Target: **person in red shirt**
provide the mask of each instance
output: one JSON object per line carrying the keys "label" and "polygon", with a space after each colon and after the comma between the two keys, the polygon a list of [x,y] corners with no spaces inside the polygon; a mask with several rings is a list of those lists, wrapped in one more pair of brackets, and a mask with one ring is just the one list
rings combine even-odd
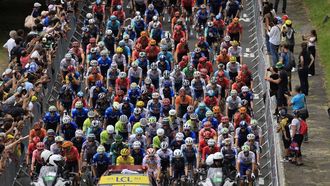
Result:
{"label": "person in red shirt", "polygon": [[205,68],[207,70],[207,74],[211,76],[212,76],[213,70],[212,63],[209,61],[208,61],[206,57],[201,57],[199,60],[198,66],[197,67],[198,71],[201,71],[202,68]]}
{"label": "person in red shirt", "polygon": [[137,46],[137,44],[141,44],[141,51],[145,51],[145,50],[148,45],[150,41],[150,37],[149,39],[147,32],[146,31],[142,31],[140,34],[141,36],[137,39],[136,44]]}
{"label": "person in red shirt", "polygon": [[248,86],[252,91],[253,83],[252,72],[249,70],[247,65],[245,64],[243,64],[238,74],[239,77],[240,75],[243,82],[244,82],[246,86]]}
{"label": "person in red shirt", "polygon": [[33,142],[33,138],[35,137],[39,137],[40,141],[43,141],[44,138],[47,134],[46,130],[43,127],[42,129],[42,125],[39,121],[35,123],[32,130],[30,130],[29,137],[29,143],[32,143]]}
{"label": "person in red shirt", "polygon": [[124,95],[124,91],[122,90],[117,90],[116,92],[116,96],[114,98],[114,102],[122,103],[121,102],[123,101]]}
{"label": "person in red shirt", "polygon": [[210,138],[212,138],[216,140],[217,138],[217,133],[212,127],[212,126],[211,122],[207,121],[204,123],[204,127],[199,131],[199,141],[200,141],[206,137],[206,133],[209,132],[210,132]]}
{"label": "person in red shirt", "polygon": [[[189,52],[189,48],[185,38],[181,38],[180,40],[180,44],[179,42],[177,46],[176,44],[175,57],[176,61],[181,61],[183,57],[183,56],[187,56]],[[187,62],[188,64],[188,61]]]}
{"label": "person in red shirt", "polygon": [[232,85],[232,89],[236,90],[239,94],[241,92],[241,88],[246,85],[245,84],[242,80],[242,77],[238,75],[237,77],[236,75],[236,80]]}
{"label": "person in red shirt", "polygon": [[125,13],[122,7],[122,5],[117,5],[116,8],[117,6],[117,10],[115,11],[113,11],[112,15],[115,15],[118,19],[120,22],[121,23],[123,23],[126,17]]}
{"label": "person in red shirt", "polygon": [[242,33],[243,29],[241,25],[239,24],[239,20],[237,17],[233,19],[232,23],[229,24],[227,28],[227,33],[230,37],[233,42],[235,40],[240,42],[242,38]]}
{"label": "person in red shirt", "polygon": [[223,115],[221,113],[220,107],[218,106],[214,106],[212,110],[213,110],[214,117],[219,121],[222,121]]}
{"label": "person in red shirt", "polygon": [[210,131],[206,131],[204,134],[204,138],[201,140],[199,140],[199,144],[198,147],[199,147],[198,149],[200,157],[201,157],[203,148],[207,146],[207,142],[211,137],[211,133]]}
{"label": "person in red shirt", "polygon": [[209,90],[207,93],[207,96],[205,96],[204,101],[204,102],[209,109],[210,107],[210,109],[217,105],[218,105],[219,101],[218,103],[218,99],[219,98],[215,97],[215,92],[213,90]]}
{"label": "person in red shirt", "polygon": [[182,56],[182,59],[178,64],[181,70],[182,70],[187,66],[189,61],[189,57],[187,55],[183,55],[185,56]]}
{"label": "person in red shirt", "polygon": [[251,121],[251,117],[247,114],[247,108],[245,107],[240,107],[239,110],[239,112],[235,113],[234,118],[234,128],[236,129],[239,125],[240,122],[244,120],[245,121],[246,121],[249,125]]}
{"label": "person in red shirt", "polygon": [[139,43],[137,43],[134,48],[132,54],[132,61],[134,61],[138,59],[139,57],[140,52],[142,52],[142,47],[141,49],[142,45]]}
{"label": "person in red shirt", "polygon": [[129,79],[126,74],[125,72],[120,72],[119,76],[116,80],[116,88],[115,86],[116,91],[122,90],[124,91],[124,95],[126,94],[129,89],[130,83]]}
{"label": "person in red shirt", "polygon": [[26,162],[28,166],[30,163],[30,159],[31,161],[33,151],[36,150],[36,146],[39,141],[40,143],[40,138],[38,136],[34,136],[36,137],[33,137],[32,141],[29,143],[28,148],[28,152],[26,158]]}
{"label": "person in red shirt", "polygon": [[227,49],[223,48],[220,52],[221,53],[217,56],[216,60],[217,64],[224,64],[225,67],[228,62],[229,62],[229,58],[230,56],[228,54]]}
{"label": "person in red shirt", "polygon": [[178,25],[174,27],[173,38],[175,45],[175,47],[178,45],[181,39],[182,38],[186,38],[186,34],[183,30],[181,25]]}
{"label": "person in red shirt", "polygon": [[149,43],[150,44],[146,47],[145,51],[146,50],[147,59],[148,59],[150,63],[155,62],[157,61],[157,57],[160,51],[160,47],[156,45],[156,40],[152,39]]}
{"label": "person in red shirt", "polygon": [[101,1],[97,0],[95,4],[94,4],[92,8],[92,12],[98,20],[100,24],[101,23],[105,21],[105,7],[102,3]]}
{"label": "person in red shirt", "polygon": [[96,42],[96,38],[93,37],[89,39],[89,43],[86,48],[86,54],[87,56],[90,52],[92,48],[96,48],[97,47]]}
{"label": "person in red shirt", "polygon": [[88,106],[86,98],[84,98],[84,93],[80,91],[79,93],[78,91],[76,98],[73,100],[71,108],[75,108],[75,104],[77,101],[81,101],[83,103],[83,107],[87,108],[86,107]]}
{"label": "person in red shirt", "polygon": [[121,0],[112,0],[111,3],[110,14],[112,14],[112,12],[116,10],[117,6],[120,5],[122,6],[123,5],[123,1]]}
{"label": "person in red shirt", "polygon": [[71,141],[66,141],[62,144],[63,156],[65,159],[65,164],[66,162],[65,169],[66,170],[70,172],[73,172],[80,173],[81,169],[80,160],[80,156],[78,150],[73,144]]}
{"label": "person in red shirt", "polygon": [[230,84],[230,82],[225,76],[224,72],[219,72],[218,75],[218,83],[221,87],[221,97],[223,98],[227,97]]}
{"label": "person in red shirt", "polygon": [[202,164],[204,164],[206,159],[208,155],[213,154],[220,151],[220,148],[217,144],[216,146],[216,141],[213,139],[209,139],[207,142],[207,146],[203,148],[202,153]]}

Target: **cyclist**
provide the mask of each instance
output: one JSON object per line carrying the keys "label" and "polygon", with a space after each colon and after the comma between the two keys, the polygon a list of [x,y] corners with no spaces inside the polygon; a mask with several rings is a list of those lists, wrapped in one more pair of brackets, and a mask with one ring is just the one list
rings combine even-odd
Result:
{"label": "cyclist", "polygon": [[[147,92],[153,93],[154,91],[154,89],[159,89],[160,81],[162,73],[160,69],[158,69],[158,67],[156,63],[151,63],[150,68],[147,72],[147,77],[144,81],[146,87],[149,91]],[[152,84],[154,86],[151,86],[151,82]],[[149,81],[150,80],[152,81]]]}
{"label": "cyclist", "polygon": [[111,55],[112,54],[115,52],[115,37],[112,31],[112,30],[109,29],[105,31],[105,35],[103,39],[103,41],[105,45],[105,46]]}
{"label": "cyclist", "polygon": [[134,143],[132,145],[131,151],[131,155],[134,159],[134,164],[137,165],[142,165],[143,157],[145,156],[145,152],[144,148],[141,148],[141,144],[140,141],[134,141]]}
{"label": "cyclist", "polygon": [[221,129],[220,133],[218,133],[218,143],[220,147],[223,147],[225,144],[225,139],[229,138],[230,139],[232,144],[234,143],[234,137],[230,134],[229,133],[229,129],[224,127],[224,128]]}
{"label": "cyclist", "polygon": [[239,112],[237,112],[234,116],[234,127],[237,128],[241,121],[246,121],[249,125],[251,121],[251,117],[247,114],[247,108],[243,106],[239,108]]}
{"label": "cyclist", "polygon": [[99,120],[95,119],[91,122],[91,126],[87,129],[86,133],[87,137],[89,134],[94,134],[96,137],[96,139],[99,143],[100,141],[100,135],[102,131],[101,122]]}
{"label": "cyclist", "polygon": [[70,116],[66,115],[63,118],[62,122],[62,126],[59,128],[61,128],[60,133],[62,133],[64,137],[64,139],[68,141],[72,139],[75,135],[75,132],[78,127],[75,122],[72,121]]}
{"label": "cyclist", "polygon": [[93,155],[92,163],[93,167],[92,165],[93,176],[94,174],[96,178],[100,178],[105,171],[107,170],[109,165],[111,165],[111,163],[110,159],[107,154],[105,149],[104,146],[100,145],[97,149],[97,153]]}
{"label": "cyclist", "polygon": [[195,146],[194,145],[194,139],[190,137],[187,137],[185,140],[185,144],[181,146],[181,150],[185,161],[185,175],[188,176],[188,170],[193,171],[193,176],[195,172],[194,173],[195,168],[199,167],[198,164],[198,160],[197,162],[198,156],[198,152]]}
{"label": "cyclist", "polygon": [[134,126],[135,123],[139,122],[142,117],[144,117],[141,112],[142,112],[141,109],[136,107],[137,108],[134,108],[133,114],[131,114],[130,118],[129,116],[129,121],[132,127],[133,126]]}
{"label": "cyclist", "polygon": [[161,124],[157,122],[157,118],[152,116],[148,118],[148,127],[146,127],[146,129],[145,133],[147,138],[147,143],[149,147],[153,142],[153,139],[156,135],[157,137],[157,131],[160,127],[161,129]]}
{"label": "cyclist", "polygon": [[87,135],[87,140],[83,143],[81,151],[82,162],[84,162],[88,164],[90,164],[92,160],[93,156],[97,151],[97,147],[99,146],[99,142],[95,140],[97,139],[96,138],[95,134],[91,133]]}
{"label": "cyclist", "polygon": [[207,22],[207,27],[206,27],[204,35],[208,44],[212,47],[214,43],[216,43],[220,36],[217,28],[215,27],[213,22],[212,21],[208,21],[210,22]]}
{"label": "cyclist", "polygon": [[76,124],[77,124],[80,129],[84,126],[83,125],[84,121],[88,118],[88,109],[83,107],[83,103],[81,101],[77,101],[79,102],[76,102],[75,107],[71,112],[72,112],[72,118]]}
{"label": "cyclist", "polygon": [[142,73],[143,71],[141,67],[139,67],[138,59],[137,61],[132,62],[131,66],[128,71],[128,77],[131,83],[133,83],[133,82],[140,86],[142,85]]}
{"label": "cyclist", "polygon": [[221,122],[218,127],[218,133],[221,133],[221,131],[223,128],[227,128],[228,129],[230,134],[234,134],[235,130],[234,126],[229,120],[228,116],[224,116],[221,118]]}
{"label": "cyclist", "polygon": [[158,70],[159,68],[161,72],[164,73],[165,70],[170,71],[171,69],[169,62],[169,61],[166,60],[166,56],[165,55],[161,55],[161,57],[160,55],[157,62],[156,62]]}
{"label": "cyclist", "polygon": [[53,131],[57,131],[57,127],[60,123],[60,115],[57,111],[57,108],[53,105],[52,105],[48,108],[48,112],[45,114],[43,118],[44,126],[43,128],[48,131],[50,129],[55,130]]}
{"label": "cyclist", "polygon": [[160,160],[159,156],[156,153],[155,149],[151,148],[150,148],[148,149],[147,150],[147,154],[148,155],[144,156],[142,165],[147,168],[147,173],[149,177],[150,182],[156,184],[156,182],[159,182],[160,178],[160,166],[161,168]]}
{"label": "cyclist", "polygon": [[253,81],[252,72],[249,70],[247,65],[245,64],[243,64],[238,75],[241,76],[242,80],[248,88],[252,89],[253,87]]}
{"label": "cyclist", "polygon": [[121,115],[118,122],[115,125],[115,132],[121,136],[122,136],[125,141],[129,138],[128,137],[131,132],[131,125],[128,121],[128,117],[125,115]]}
{"label": "cyclist", "polygon": [[206,106],[204,102],[200,102],[202,103],[199,103],[198,107],[195,109],[195,113],[200,121],[204,119],[206,116],[206,112],[211,110]]}
{"label": "cyclist", "polygon": [[131,134],[129,137],[128,141],[129,147],[132,147],[134,143],[134,142],[138,141],[140,142],[140,146],[144,147],[143,148],[147,147],[147,139],[145,135],[142,133],[144,133],[143,129],[139,127],[135,129],[135,134]]}
{"label": "cyclist", "polygon": [[[189,64],[182,70],[184,74],[187,81],[186,82],[184,86],[186,90],[189,86],[190,89],[192,89],[190,86],[191,79],[192,81],[194,78],[194,73],[196,70],[193,65],[194,64]],[[193,94],[193,91],[192,92]]]}
{"label": "cyclist", "polygon": [[231,95],[226,98],[226,110],[225,112],[229,119],[231,121],[234,115],[238,110],[238,109],[241,105],[241,100],[239,96],[238,98],[238,94],[236,90],[231,90],[230,94]]}
{"label": "cyclist", "polygon": [[206,59],[208,59],[207,55],[206,54],[205,57],[201,57],[199,60],[199,62],[197,66],[197,70],[200,71],[201,71],[201,69],[205,68],[207,71],[208,75],[212,76],[213,72],[213,71],[212,63]]}
{"label": "cyclist", "polygon": [[164,141],[163,141],[160,146],[160,150],[159,148],[156,153],[159,157],[160,158],[161,170],[162,175],[160,176],[165,176],[164,173],[165,173],[169,174],[170,170],[170,161],[172,157],[173,151],[169,148],[168,147],[168,142]]}
{"label": "cyclist", "polygon": [[196,31],[200,32],[203,31],[206,25],[208,17],[209,17],[209,12],[206,8],[206,6],[207,5],[204,4],[200,5],[200,8],[196,13],[195,17],[196,21],[194,21],[196,25],[195,28],[199,29]]}
{"label": "cyclist", "polygon": [[120,24],[121,26],[120,22],[115,15],[111,15],[109,18],[109,19],[106,25],[106,29],[108,30],[112,30],[113,33],[116,38],[118,38],[119,34],[120,34],[119,30],[120,28]]}
{"label": "cyclist", "polygon": [[108,125],[106,128],[106,130],[103,130],[100,135],[100,144],[103,145],[106,150],[106,152],[109,152],[111,145],[115,140],[114,138],[115,134],[115,130],[113,126],[112,125]]}
{"label": "cyclist", "polygon": [[86,139],[85,139],[83,131],[81,129],[77,129],[75,132],[75,137],[71,139],[71,141],[76,148],[77,148],[79,153],[81,153],[82,146]]}
{"label": "cyclist", "polygon": [[120,151],[120,155],[118,158],[117,156],[116,165],[134,165],[134,159],[130,154],[130,153],[129,149],[125,148],[124,148]]}
{"label": "cyclist", "polygon": [[183,132],[182,132],[184,136],[184,140],[185,139],[189,137],[192,138],[195,142],[197,141],[196,137],[197,139],[195,132],[192,131],[190,125],[187,123],[186,122],[183,126]]}
{"label": "cyclist", "polygon": [[33,173],[37,173],[38,176],[40,171],[40,170],[43,164],[43,159],[41,157],[41,153],[44,151],[45,147],[44,143],[43,142],[39,142],[36,144],[36,148],[32,153],[32,157],[30,170],[31,176]]}
{"label": "cyclist", "polygon": [[155,8],[153,4],[149,4],[146,11],[145,12],[144,16],[144,20],[146,23],[147,24],[152,21],[153,16],[157,16],[158,18],[159,13]]}
{"label": "cyclist", "polygon": [[107,110],[108,105],[110,105],[110,100],[113,99],[114,99],[112,92],[112,90],[109,90],[108,95],[107,94],[103,92],[98,94],[98,98],[96,102],[95,108],[95,112],[102,117],[98,118],[101,120],[103,120],[105,112],[106,108]]}
{"label": "cyclist", "polygon": [[121,104],[119,105],[120,109],[120,112],[127,117],[127,118],[131,116],[134,110],[134,106],[131,102],[129,97],[124,97]]}
{"label": "cyclist", "polygon": [[218,120],[214,117],[213,112],[210,110],[206,112],[205,116],[206,116],[202,121],[202,126],[200,127],[203,127],[206,122],[210,122],[212,125],[212,127],[215,131],[218,127],[218,123],[219,124]]}
{"label": "cyclist", "polygon": [[55,143],[50,146],[50,151],[54,154],[61,154],[62,152],[62,145],[64,141],[64,138],[61,136],[56,136],[55,139]]}
{"label": "cyclist", "polygon": [[[212,125],[210,121],[206,121],[204,124],[203,129],[202,127],[199,131],[199,141],[200,141],[205,138],[205,137],[209,135],[212,138],[216,140],[217,139],[217,135],[216,131],[212,128]],[[209,133],[209,134],[206,133],[210,132]]]}
{"label": "cyclist", "polygon": [[[139,55],[137,60],[135,61],[139,64],[138,65],[142,70],[142,75],[143,79],[146,78],[148,70],[148,68],[150,64],[150,63],[146,56],[146,53],[141,51],[140,53],[139,51]],[[139,84],[140,86],[143,84]]]}
{"label": "cyclist", "polygon": [[132,134],[136,134],[136,130],[137,128],[141,128],[143,130],[143,134],[145,134],[147,125],[148,123],[148,119],[146,118],[142,118],[138,121],[140,122],[135,123],[133,126],[132,130]]}
{"label": "cyclist", "polygon": [[213,154],[220,151],[220,147],[217,145],[216,146],[216,142],[215,140],[211,138],[211,140],[210,138],[207,142],[207,146],[204,147],[202,151],[202,156],[201,161],[202,159],[202,164],[205,164],[205,161],[208,155],[209,156],[211,154]]}
{"label": "cyclist", "polygon": [[227,35],[229,35],[232,41],[236,41],[235,43],[238,47],[238,43],[240,43],[242,38],[242,36],[243,28],[239,22],[239,20],[236,16],[235,18],[233,18],[232,22],[227,26],[227,30],[226,31]]}
{"label": "cyclist", "polygon": [[[198,47],[197,46],[191,54],[191,57],[190,62],[192,63],[193,67],[197,67],[198,65],[199,60],[200,58],[205,56],[203,52],[202,54],[201,48]],[[190,80],[189,78],[188,80]]]}
{"label": "cyclist", "polygon": [[251,123],[250,121],[251,127],[250,125],[252,134],[256,135],[255,136],[255,141],[259,143],[260,144],[264,143],[263,142],[262,130],[260,126],[258,126],[258,121],[255,119],[251,119]]}
{"label": "cyclist", "polygon": [[63,156],[65,160],[65,165],[64,169],[69,172],[72,172],[79,173],[81,169],[80,158],[80,157],[79,153],[77,149],[73,144],[71,141],[66,141],[62,144]]}
{"label": "cyclist", "polygon": [[112,106],[108,107],[105,112],[105,123],[106,125],[110,125],[114,126],[115,124],[118,120],[121,115],[121,113],[119,109],[119,103],[117,102],[113,102]]}
{"label": "cyclist", "polygon": [[[182,118],[183,123],[185,123],[192,118],[189,117],[191,116],[189,115],[194,114],[194,106],[191,105],[193,104],[189,105],[188,105],[186,113],[185,111],[184,114]],[[179,111],[178,113],[180,113]],[[179,93],[180,95],[180,92]]]}
{"label": "cyclist", "polygon": [[66,85],[63,85],[58,95],[57,107],[62,113],[65,109],[68,113],[71,109],[71,107],[74,97],[74,92],[71,88],[70,86],[65,84]]}
{"label": "cyclist", "polygon": [[173,153],[173,157],[171,158],[170,165],[170,175],[176,182],[181,179],[181,177],[185,175],[185,160],[182,153],[180,149],[175,149]]}
{"label": "cyclist", "polygon": [[169,142],[169,137],[168,137],[164,135],[165,133],[164,129],[162,128],[158,128],[156,132],[157,135],[154,138],[153,136],[152,143],[152,147],[156,149],[159,149],[160,147],[161,142],[166,141],[168,144]]}
{"label": "cyclist", "polygon": [[49,150],[51,145],[54,143],[55,143],[55,136],[56,134],[54,130],[52,129],[48,129],[47,131],[47,135],[44,139],[43,141],[45,145],[45,149]]}
{"label": "cyclist", "polygon": [[213,107],[214,107],[219,104],[219,101],[217,97],[215,97],[215,91],[213,90],[209,90],[208,89],[207,94],[204,99],[204,104],[205,102],[206,106],[213,109]]}
{"label": "cyclist", "polygon": [[247,103],[247,108],[251,111],[253,111],[253,94],[248,87],[249,86],[243,86],[241,89],[241,94],[240,92],[239,96],[242,100],[246,100],[248,104]]}
{"label": "cyclist", "polygon": [[96,84],[90,88],[89,93],[89,104],[90,108],[95,108],[97,99],[98,99],[98,95],[101,93],[107,93],[107,91],[104,86],[103,81],[104,80],[98,80],[94,83]]}
{"label": "cyclist", "polygon": [[235,133],[235,146],[239,148],[241,148],[247,140],[247,135],[251,133],[251,129],[249,128],[247,123],[245,122],[247,121],[241,121],[238,128],[236,128]]}
{"label": "cyclist", "polygon": [[178,132],[177,134],[176,132],[175,139],[170,143],[170,147],[172,151],[175,151],[177,149],[181,149],[181,145],[185,143],[184,138],[184,134],[180,132]]}
{"label": "cyclist", "polygon": [[246,145],[245,144],[242,148],[242,151],[238,154],[236,166],[237,173],[237,177],[240,177],[241,179],[240,185],[244,185],[243,179],[245,179],[244,176],[246,176],[249,183],[254,179],[255,179],[255,177],[254,173],[256,169],[256,164],[255,157],[254,153],[250,151],[250,147]]}
{"label": "cyclist", "polygon": [[234,88],[240,95],[241,91],[241,88],[244,86],[246,86],[244,82],[242,80],[241,76],[237,75],[235,79],[236,81],[232,83],[232,88],[231,86],[232,91]]}
{"label": "cyclist", "polygon": [[[171,56],[173,52],[174,54],[175,46],[174,39],[173,39],[171,34],[169,33],[171,32],[165,32],[163,37],[160,42],[160,46],[163,52],[167,51],[167,55],[163,54],[166,56],[170,54]],[[174,60],[170,60],[168,61],[172,61]]]}
{"label": "cyclist", "polygon": [[212,110],[213,112],[214,118],[217,119],[217,120],[219,123],[220,124],[222,118],[224,117],[220,111],[220,107],[218,106],[214,106]]}
{"label": "cyclist", "polygon": [[120,72],[118,78],[116,80],[116,85],[115,87],[116,91],[123,90],[125,95],[129,89],[130,85],[130,81],[125,72]]}
{"label": "cyclist", "polygon": [[75,99],[73,100],[71,108],[73,108],[71,109],[75,108],[75,103],[79,101],[81,101],[83,103],[83,107],[87,107],[88,105],[87,106],[87,101],[84,97],[84,93],[81,91],[79,91],[76,95]]}
{"label": "cyclist", "polygon": [[205,92],[206,94],[205,86],[206,88],[206,84],[204,80],[204,79],[201,78],[201,76],[200,72],[196,71],[194,73],[194,78],[191,82],[191,86],[193,90],[194,99],[197,101],[199,100],[203,100],[204,96]]}
{"label": "cyclist", "polygon": [[160,101],[159,100],[159,95],[160,97],[159,93],[155,92],[153,93],[152,94],[152,100],[149,101],[147,105],[147,108],[149,112],[149,115],[152,116],[156,117],[157,121],[159,119],[162,112],[161,107],[162,109],[162,105]]}
{"label": "cyclist", "polygon": [[118,156],[119,158],[120,151],[125,148],[127,148],[127,145],[123,143],[123,141],[121,140],[123,140],[122,136],[121,136],[117,134],[116,136],[115,134],[115,142],[113,142],[110,148],[110,154],[112,158],[112,165],[116,165],[116,162]]}
{"label": "cyclist", "polygon": [[255,140],[255,135],[251,133],[247,135],[247,140],[244,144],[244,145],[248,145],[250,147],[250,151],[252,151],[255,155],[256,159],[256,163],[259,168],[260,162],[260,147],[258,142],[256,141]]}
{"label": "cyclist", "polygon": [[237,154],[238,154],[237,149],[233,147],[232,143],[230,138],[226,138],[224,141],[224,146],[221,150],[221,154],[222,153],[224,157],[223,162],[224,167],[223,169],[225,177],[230,177],[232,171],[235,171]]}

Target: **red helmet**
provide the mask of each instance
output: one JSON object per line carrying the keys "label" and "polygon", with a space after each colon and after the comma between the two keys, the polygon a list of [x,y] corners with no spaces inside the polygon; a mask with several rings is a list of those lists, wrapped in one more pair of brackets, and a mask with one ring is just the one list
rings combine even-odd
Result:
{"label": "red helmet", "polygon": [[206,131],[204,134],[204,138],[209,138],[207,139],[211,138],[211,132],[210,131]]}
{"label": "red helmet", "polygon": [[284,15],[283,14],[282,19],[284,22],[289,19],[288,15]]}
{"label": "red helmet", "polygon": [[208,60],[207,59],[206,57],[203,57],[199,58],[199,60],[200,63],[204,63]]}
{"label": "red helmet", "polygon": [[177,31],[178,31],[182,30],[182,26],[180,25],[176,25],[174,29]]}
{"label": "red helmet", "polygon": [[248,70],[248,66],[245,64],[242,65],[242,70]]}
{"label": "red helmet", "polygon": [[43,142],[39,142],[36,144],[36,148],[39,150],[43,150],[45,148],[45,144]]}
{"label": "red helmet", "polygon": [[73,72],[75,70],[74,66],[70,65],[69,65],[67,69],[69,72]]}
{"label": "red helmet", "polygon": [[38,144],[36,143],[40,142],[40,138],[38,136],[34,136],[36,137],[33,137],[32,141],[34,142],[32,143]]}
{"label": "red helmet", "polygon": [[183,61],[188,61],[189,59],[190,58],[186,55],[185,54],[182,58]]}

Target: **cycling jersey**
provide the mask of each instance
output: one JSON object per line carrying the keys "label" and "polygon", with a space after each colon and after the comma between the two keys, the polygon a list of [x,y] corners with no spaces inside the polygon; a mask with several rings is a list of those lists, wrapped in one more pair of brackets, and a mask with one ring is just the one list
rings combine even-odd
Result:
{"label": "cycling jersey", "polygon": [[245,156],[244,152],[242,150],[238,155],[237,160],[240,164],[240,170],[239,170],[241,175],[246,175],[246,171],[248,170],[252,170],[252,164],[255,163],[255,155],[254,153],[250,151],[248,152],[248,156]]}
{"label": "cycling jersey", "polygon": [[177,149],[181,149],[181,145],[186,143],[182,140],[183,141],[177,141],[175,138],[170,144],[171,150],[173,151]]}
{"label": "cycling jersey", "polygon": [[171,166],[173,170],[174,175],[172,176],[177,179],[182,178],[180,177],[184,175],[185,165],[184,157],[176,158],[177,157],[172,157],[171,162]]}
{"label": "cycling jersey", "polygon": [[107,123],[107,125],[113,125],[113,127],[118,120],[121,115],[121,114],[120,110],[116,110],[112,108],[114,107],[111,106],[107,108],[105,112],[105,116]]}
{"label": "cycling jersey", "polygon": [[66,162],[72,162],[79,161],[80,157],[79,153],[76,147],[74,146],[72,146],[69,151],[64,151],[63,154],[65,158]]}
{"label": "cycling jersey", "polygon": [[169,138],[166,136],[165,136],[161,139],[160,140],[159,136],[155,136],[152,141],[153,141],[152,146],[153,144],[153,148],[159,149],[160,147],[161,142],[166,141],[168,144],[169,142]]}
{"label": "cycling jersey", "polygon": [[168,168],[170,164],[170,160],[172,157],[173,151],[171,149],[167,149],[164,151],[163,149],[159,149],[158,151],[157,149],[157,155],[160,157],[161,161],[161,170],[164,171]]}
{"label": "cycling jersey", "polygon": [[95,141],[91,142],[87,140],[83,143],[82,148],[83,153],[84,151],[83,156],[83,160],[87,162],[87,163],[91,163],[91,161],[93,157],[93,156],[97,151],[97,147],[99,146],[99,142],[94,140]]}
{"label": "cycling jersey", "polygon": [[112,165],[116,165],[116,161],[118,156],[120,155],[120,151],[124,148],[128,148],[127,147],[124,143],[120,142],[120,143],[115,142],[113,143],[112,144],[110,150],[110,152],[112,156]]}
{"label": "cycling jersey", "polygon": [[202,121],[202,127],[201,125],[202,129],[204,127],[204,123],[208,121],[211,122],[212,126],[212,128],[216,130],[217,129],[219,124],[218,120],[214,117],[210,117],[212,118],[204,118]]}
{"label": "cycling jersey", "polygon": [[147,139],[145,135],[139,136],[135,135],[137,134],[134,134],[130,135],[128,142],[129,146],[132,147],[132,145],[135,141],[139,141],[141,143],[141,147],[143,147],[143,148],[147,146]]}
{"label": "cycling jersey", "polygon": [[151,157],[147,155],[143,158],[143,162],[142,165],[148,168],[147,172],[150,174],[157,175],[158,166],[159,167],[161,166],[160,161],[160,157],[157,155],[156,155],[152,157]]}
{"label": "cycling jersey", "polygon": [[125,140],[129,139],[128,138],[128,134],[131,133],[131,124],[129,123],[123,123],[120,121],[118,121],[115,125],[115,131],[116,133],[121,135],[124,139]]}
{"label": "cycling jersey", "polygon": [[197,156],[197,149],[193,146],[190,148],[189,149],[186,145],[182,145],[181,148],[181,150],[183,154],[183,156],[185,160],[185,165],[191,164],[194,165],[196,164]]}
{"label": "cycling jersey", "polygon": [[220,151],[220,147],[215,145],[213,148],[208,147],[210,146],[205,146],[202,151],[202,160],[205,161],[208,155],[213,154]]}
{"label": "cycling jersey", "polygon": [[47,112],[43,118],[43,122],[45,123],[45,130],[47,131],[49,129],[53,129],[55,132],[57,128],[57,126],[60,122],[60,114],[58,112],[54,112],[56,113],[52,115],[50,112]]}
{"label": "cycling jersey", "polygon": [[133,149],[131,151],[131,155],[134,159],[134,164],[137,165],[141,165],[143,160],[144,155],[145,157],[145,152],[143,148],[141,148],[137,150]]}
{"label": "cycling jersey", "polygon": [[62,124],[61,129],[62,132],[65,140],[69,141],[70,140],[75,136],[75,132],[78,127],[74,122],[71,122],[67,124]]}
{"label": "cycling jersey", "polygon": [[110,158],[109,158],[107,153],[105,153],[101,155],[98,153],[97,153],[93,156],[92,163],[95,167],[96,165],[96,177],[98,178],[107,170],[109,165],[111,165],[111,161]]}
{"label": "cycling jersey", "polygon": [[134,159],[133,157],[129,155],[130,156],[128,156],[125,158],[124,158],[121,156],[118,157],[116,161],[116,165],[134,165]]}
{"label": "cycling jersey", "polygon": [[75,137],[71,139],[71,141],[76,148],[77,148],[79,153],[81,153],[82,146],[86,139],[83,137],[79,138],[79,139],[76,137]]}
{"label": "cycling jersey", "polygon": [[46,136],[47,135],[47,131],[43,128],[42,128],[38,131],[37,131],[34,129],[32,129],[29,133],[29,141],[33,141],[31,140],[35,137],[39,137],[41,142],[42,140],[43,142],[43,140]]}
{"label": "cycling jersey", "polygon": [[88,118],[87,112],[88,114],[88,109],[86,108],[78,109],[74,108],[73,110],[72,108],[72,118],[78,126],[80,128],[84,127],[83,126],[84,121]]}

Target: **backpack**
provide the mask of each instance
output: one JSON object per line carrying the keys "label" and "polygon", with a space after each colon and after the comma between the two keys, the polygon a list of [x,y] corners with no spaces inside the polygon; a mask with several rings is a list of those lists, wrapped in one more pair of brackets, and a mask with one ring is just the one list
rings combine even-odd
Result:
{"label": "backpack", "polygon": [[301,120],[300,121],[300,125],[299,134],[304,135],[306,135],[308,130],[308,126],[306,122],[307,121]]}

